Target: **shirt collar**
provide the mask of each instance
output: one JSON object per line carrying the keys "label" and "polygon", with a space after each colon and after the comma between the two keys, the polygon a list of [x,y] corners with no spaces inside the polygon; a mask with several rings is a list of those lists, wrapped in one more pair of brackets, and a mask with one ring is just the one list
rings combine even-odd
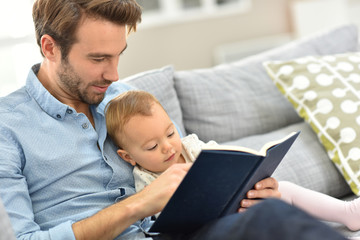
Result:
{"label": "shirt collar", "polygon": [[37,74],[40,68],[40,64],[35,64],[31,69],[28,75],[26,83],[26,90],[28,91],[29,95],[33,97],[34,99],[44,111],[54,118],[60,120],[64,119],[66,112],[70,107],[62,103],[49,93],[47,89],[43,86],[37,77]]}

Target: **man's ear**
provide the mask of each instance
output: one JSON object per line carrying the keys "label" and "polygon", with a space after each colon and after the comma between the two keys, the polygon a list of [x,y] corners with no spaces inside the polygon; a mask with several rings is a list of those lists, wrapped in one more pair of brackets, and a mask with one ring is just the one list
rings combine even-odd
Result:
{"label": "man's ear", "polygon": [[117,151],[118,155],[124,160],[129,163],[133,166],[137,165],[136,164],[136,162],[135,162],[127,151],[120,149],[118,150]]}
{"label": "man's ear", "polygon": [[46,34],[41,37],[41,50],[43,54],[48,60],[52,61],[56,60],[59,56],[60,52],[59,48],[56,44],[56,42],[50,35]]}

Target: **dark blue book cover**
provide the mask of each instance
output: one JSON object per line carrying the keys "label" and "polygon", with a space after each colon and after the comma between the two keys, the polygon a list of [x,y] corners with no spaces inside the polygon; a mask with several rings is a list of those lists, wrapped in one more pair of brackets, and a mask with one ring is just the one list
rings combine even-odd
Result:
{"label": "dark blue book cover", "polygon": [[274,171],[285,155],[299,134],[299,132],[288,135],[285,139],[265,145],[261,152],[250,151],[235,147],[234,148],[221,146],[211,149],[205,149],[201,152],[191,168],[151,228],[150,232],[175,233],[179,232],[182,233],[190,232],[217,218],[237,212],[241,200],[245,197],[247,192],[259,181],[270,176]]}

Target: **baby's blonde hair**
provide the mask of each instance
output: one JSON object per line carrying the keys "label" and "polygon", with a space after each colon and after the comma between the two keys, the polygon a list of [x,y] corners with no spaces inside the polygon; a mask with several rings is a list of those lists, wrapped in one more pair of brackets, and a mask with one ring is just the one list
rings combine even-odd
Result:
{"label": "baby's blonde hair", "polygon": [[123,149],[125,141],[125,132],[124,128],[127,122],[133,117],[137,115],[148,116],[152,116],[152,105],[157,104],[163,108],[159,101],[151,94],[147,92],[140,90],[131,90],[121,94],[110,101],[106,106],[105,111],[106,125],[108,133],[115,144],[121,149]]}

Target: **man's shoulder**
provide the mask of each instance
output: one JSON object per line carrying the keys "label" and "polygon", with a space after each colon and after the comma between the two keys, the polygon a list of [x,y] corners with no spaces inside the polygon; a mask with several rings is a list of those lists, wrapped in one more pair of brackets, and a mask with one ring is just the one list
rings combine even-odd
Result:
{"label": "man's shoulder", "polygon": [[25,87],[23,87],[3,97],[0,97],[0,113],[11,113],[15,111],[20,107],[18,106],[26,106],[29,101],[31,101],[31,98],[25,89]]}
{"label": "man's shoulder", "polygon": [[111,98],[111,99],[124,92],[129,90],[134,89],[134,87],[128,84],[123,82],[124,81],[119,80],[111,85],[108,90],[106,94]]}

